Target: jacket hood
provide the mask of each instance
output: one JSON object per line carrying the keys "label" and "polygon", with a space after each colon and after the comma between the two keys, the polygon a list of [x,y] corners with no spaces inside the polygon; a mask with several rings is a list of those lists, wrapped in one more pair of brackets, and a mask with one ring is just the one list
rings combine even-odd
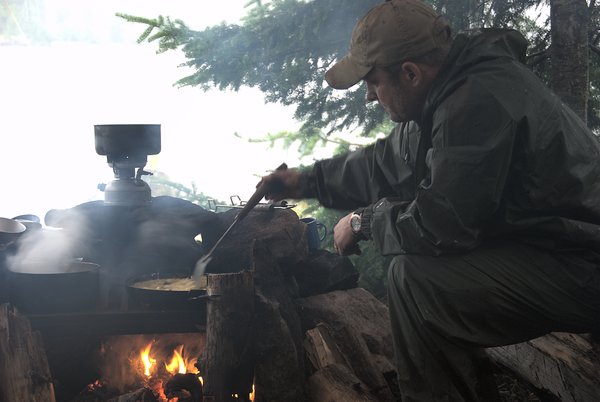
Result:
{"label": "jacket hood", "polygon": [[[481,62],[484,59],[507,57],[515,59],[525,64],[526,59],[526,51],[529,44],[520,32],[510,29],[482,29],[474,31],[458,34],[455,40],[456,46],[452,49],[459,54],[455,54],[455,59],[453,63],[455,66],[468,65]],[[449,59],[453,59],[452,54]]]}
{"label": "jacket hood", "polygon": [[435,109],[444,98],[446,93],[452,93],[468,75],[472,67],[483,68],[490,63],[500,59],[517,61],[521,63],[525,63],[528,43],[522,34],[515,30],[507,29],[488,28],[459,33],[455,38],[449,54],[433,84],[424,106],[424,116],[428,116],[426,111]]}

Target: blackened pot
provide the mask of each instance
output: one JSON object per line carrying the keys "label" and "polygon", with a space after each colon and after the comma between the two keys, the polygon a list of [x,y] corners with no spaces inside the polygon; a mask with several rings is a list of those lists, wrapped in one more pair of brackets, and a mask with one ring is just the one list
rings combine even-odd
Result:
{"label": "blackened pot", "polygon": [[150,288],[145,286],[148,282],[155,281],[165,281],[165,283],[171,280],[192,280],[184,275],[179,276],[171,274],[166,276],[155,273],[137,277],[130,280],[127,288],[130,304],[131,306],[145,309],[172,310],[188,310],[193,309],[201,311],[205,311],[206,305],[206,289],[201,287],[195,288],[177,289],[159,288]]}
{"label": "blackened pot", "polygon": [[9,267],[10,299],[11,303],[24,313],[29,314],[51,314],[68,313],[88,311],[96,309],[98,305],[98,265],[90,262],[72,261],[61,264],[47,264],[41,261],[23,262]]}

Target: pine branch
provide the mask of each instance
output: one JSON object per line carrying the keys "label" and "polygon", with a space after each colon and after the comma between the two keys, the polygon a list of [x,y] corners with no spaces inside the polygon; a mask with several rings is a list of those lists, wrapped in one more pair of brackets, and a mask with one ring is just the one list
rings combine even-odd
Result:
{"label": "pine branch", "polygon": [[591,51],[598,56],[600,56],[600,49],[599,47],[592,44],[589,45]]}

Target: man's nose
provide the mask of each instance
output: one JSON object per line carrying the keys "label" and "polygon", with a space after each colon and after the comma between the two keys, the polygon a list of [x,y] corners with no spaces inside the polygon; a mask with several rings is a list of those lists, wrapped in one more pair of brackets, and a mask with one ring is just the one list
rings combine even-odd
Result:
{"label": "man's nose", "polygon": [[372,87],[371,85],[367,85],[366,97],[365,98],[367,102],[371,102],[379,100],[378,99],[376,92]]}

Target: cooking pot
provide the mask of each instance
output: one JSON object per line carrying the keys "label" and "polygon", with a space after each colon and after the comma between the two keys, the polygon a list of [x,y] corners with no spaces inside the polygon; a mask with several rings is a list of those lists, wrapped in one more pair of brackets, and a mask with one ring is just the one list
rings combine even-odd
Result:
{"label": "cooking pot", "polygon": [[21,312],[32,314],[67,313],[92,310],[96,308],[98,303],[98,275],[99,265],[94,263],[75,260],[71,260],[66,262],[50,264],[43,261],[25,261],[12,265],[9,269],[10,300]]}
{"label": "cooking pot", "polygon": [[130,305],[134,307],[167,310],[185,310],[196,309],[200,311],[205,311],[206,305],[206,288],[185,274],[167,274],[153,273],[132,278],[127,285],[127,292],[129,297]]}

